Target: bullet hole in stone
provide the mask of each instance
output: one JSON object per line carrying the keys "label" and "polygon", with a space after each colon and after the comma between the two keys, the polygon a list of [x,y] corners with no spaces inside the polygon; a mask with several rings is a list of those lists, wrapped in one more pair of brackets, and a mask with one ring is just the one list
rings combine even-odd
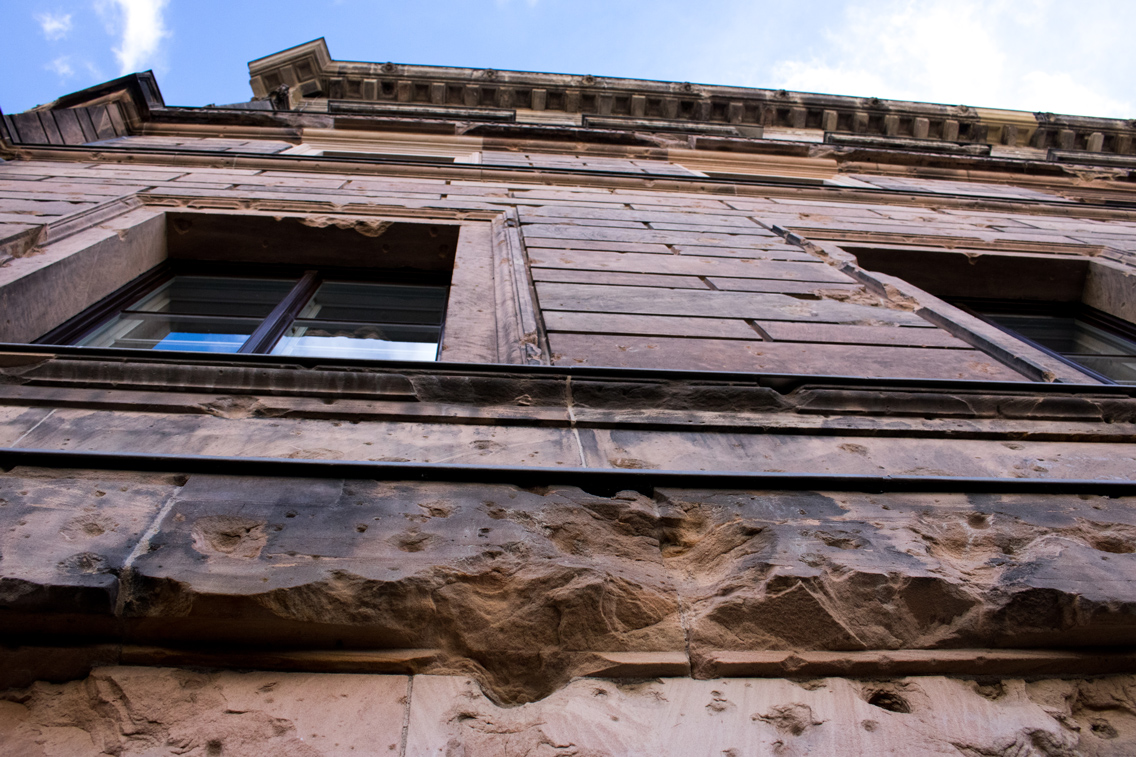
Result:
{"label": "bullet hole in stone", "polygon": [[101,490],[95,490],[94,495],[97,497],[102,497],[106,495],[106,492]]}
{"label": "bullet hole in stone", "polygon": [[363,533],[367,531],[367,526],[363,524],[361,524],[356,526],[355,530],[359,533]]}
{"label": "bullet hole in stone", "polygon": [[845,550],[859,549],[867,546],[868,542],[860,536],[855,535],[855,532],[835,531],[828,532],[822,531],[817,531],[814,535],[827,546],[834,548]]}
{"label": "bullet hole in stone", "polygon": [[864,720],[861,724],[862,728],[868,732],[873,732],[877,729],[878,725],[877,721],[871,720]]}
{"label": "bullet hole in stone", "polygon": [[285,517],[288,518],[295,518],[298,514],[294,511],[289,511],[285,513]]}
{"label": "bullet hole in stone", "polygon": [[870,693],[867,698],[867,702],[872,705],[891,712],[900,713],[910,713],[911,709],[906,700],[895,692],[884,690],[878,690]]}
{"label": "bullet hole in stone", "polygon": [[1093,734],[1099,738],[1104,739],[1115,739],[1119,735],[1117,730],[1109,723],[1105,720],[1101,719],[1093,719],[1090,727]]}
{"label": "bullet hole in stone", "polygon": [[57,567],[61,572],[72,574],[97,574],[111,572],[105,557],[94,553],[86,552],[73,555],[60,562]]}
{"label": "bullet hole in stone", "polygon": [[989,518],[986,514],[980,513],[971,513],[967,519],[969,527],[976,529],[984,529],[989,527]]}

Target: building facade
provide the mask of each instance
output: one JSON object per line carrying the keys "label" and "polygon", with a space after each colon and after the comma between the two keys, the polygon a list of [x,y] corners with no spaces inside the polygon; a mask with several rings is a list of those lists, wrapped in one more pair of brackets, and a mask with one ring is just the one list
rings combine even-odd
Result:
{"label": "building facade", "polygon": [[198,109],[166,106],[151,73],[134,74],[0,120],[0,681],[0,744],[8,755],[398,755],[816,754],[1123,755],[1136,749],[1136,123],[1123,121],[689,84],[333,60],[322,39],[249,63],[253,101]]}

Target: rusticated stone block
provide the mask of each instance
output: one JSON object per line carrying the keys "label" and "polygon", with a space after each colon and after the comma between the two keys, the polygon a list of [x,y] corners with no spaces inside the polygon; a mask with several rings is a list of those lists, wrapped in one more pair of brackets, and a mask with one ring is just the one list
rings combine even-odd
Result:
{"label": "rusticated stone block", "polygon": [[940,677],[902,678],[888,681],[823,678],[801,681],[769,678],[698,681],[671,678],[622,682],[581,678],[539,702],[503,708],[486,697],[474,680],[459,676],[400,676],[209,672],[121,666],[97,668],[88,678],[61,685],[42,684],[9,692],[0,703],[0,746],[6,754],[46,757],[110,753],[127,757],[172,753],[258,757],[345,757],[358,754],[435,755],[661,755],[665,757],[707,754],[817,754],[866,757],[884,754],[1065,755],[1127,755],[1136,747],[1134,677],[1114,676],[1092,680],[957,680]]}
{"label": "rusticated stone block", "polygon": [[658,491],[664,528],[663,547],[669,566],[688,578],[680,583],[690,636],[691,658],[697,672],[702,650],[739,647],[758,649],[883,649],[988,646],[1017,647],[1123,645],[1136,604],[1136,516],[1118,500],[1094,497],[1079,498],[978,495],[893,495],[709,493]]}
{"label": "rusticated stone block", "polygon": [[303,482],[259,492],[240,481],[206,478],[196,480],[166,514],[146,553],[134,563],[131,594],[123,606],[141,631],[188,640],[208,629],[266,642],[322,637],[329,631],[350,646],[433,647],[444,651],[438,670],[477,668],[501,701],[523,701],[556,688],[598,651],[684,651],[677,597],[661,561],[654,501],[632,493],[609,499],[571,489],[532,493],[508,487],[385,484],[374,482]]}
{"label": "rusticated stone block", "polygon": [[84,681],[61,685],[35,684],[18,700],[0,701],[0,750],[6,754],[51,757],[108,754],[136,757],[146,754],[240,755],[244,757],[334,757],[364,754],[399,754],[409,680],[402,676],[326,675],[221,672],[203,673],[167,668],[107,667],[97,669]]}
{"label": "rusticated stone block", "polygon": [[49,478],[0,477],[0,623],[9,633],[22,631],[17,618],[31,613],[62,617],[70,615],[112,616],[119,594],[119,578],[133,550],[166,501],[178,491],[180,479],[163,475],[102,473],[71,477]]}

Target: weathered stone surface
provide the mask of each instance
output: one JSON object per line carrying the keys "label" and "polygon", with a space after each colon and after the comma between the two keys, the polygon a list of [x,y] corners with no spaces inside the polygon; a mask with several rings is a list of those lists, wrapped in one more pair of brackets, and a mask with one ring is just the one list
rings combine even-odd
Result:
{"label": "weathered stone surface", "polygon": [[140,633],[188,641],[203,634],[280,643],[345,641],[355,647],[433,647],[445,650],[440,669],[477,671],[501,701],[521,701],[542,695],[565,682],[572,671],[592,665],[590,653],[609,651],[680,651],[685,649],[677,596],[663,567],[654,502],[633,493],[609,499],[571,490],[532,493],[510,487],[394,484],[361,481],[252,483],[240,479],[194,477],[166,515],[144,553],[135,561],[124,611]]}
{"label": "weathered stone surface", "polygon": [[0,750],[21,757],[72,757],[102,754],[142,757],[162,755],[332,757],[361,754],[478,756],[499,755],[666,755],[725,754],[737,756],[826,754],[850,757],[884,755],[1043,755],[1047,757],[1120,757],[1136,750],[1136,679],[1127,675],[1095,679],[970,681],[931,676],[869,681],[832,678],[792,681],[781,679],[643,679],[632,683],[580,678],[542,701],[504,709],[485,697],[474,681],[464,677],[198,672],[169,668],[108,667],[95,669],[87,679],[59,685],[42,683],[0,694]]}
{"label": "weathered stone surface", "polygon": [[76,477],[0,478],[0,622],[5,623],[5,614],[24,613],[111,615],[118,597],[119,576],[132,551],[164,503],[180,488],[175,476],[103,473]]}
{"label": "weathered stone surface", "polygon": [[816,375],[833,375],[854,359],[858,376],[1013,381],[1025,381],[1024,377],[980,351],[969,349],[925,349],[902,346],[819,343],[802,343],[715,339],[695,339],[667,336],[639,336],[634,334],[604,333],[609,312],[588,313],[591,327],[586,333],[552,332],[549,337],[555,365],[586,365],[660,369],[680,363],[688,370],[781,373],[808,373]]}
{"label": "weathered stone surface", "polygon": [[60,685],[38,683],[25,690],[8,692],[0,703],[0,751],[22,757],[80,757],[86,755],[171,755],[265,757],[325,757],[367,754],[400,754],[408,681],[404,676],[322,675],[254,673],[201,673],[165,668],[108,667],[95,670],[87,680]]}
{"label": "weathered stone surface", "polygon": [[932,677],[880,682],[828,679],[794,682],[775,679],[742,679],[707,681],[659,679],[627,684],[581,679],[545,700],[511,709],[499,709],[481,696],[472,682],[458,678],[420,676],[415,678],[406,748],[407,757],[434,755],[616,755],[830,755],[874,757],[878,755],[984,755],[1068,757],[1075,755],[1122,755],[1136,748],[1135,684],[1130,676],[1098,680],[1036,681],[1009,680],[980,683]]}
{"label": "weathered stone surface", "polygon": [[682,593],[696,672],[703,652],[722,649],[882,649],[983,646],[1015,647],[1127,645],[1132,638],[1129,620],[1136,608],[1136,518],[1124,501],[1100,497],[993,496],[712,493],[659,490],[664,530],[663,552]]}
{"label": "weathered stone surface", "polygon": [[517,703],[545,697],[577,675],[598,671],[671,670],[685,658],[696,676],[715,675],[724,652],[809,651],[842,652],[951,649],[1080,649],[1127,646],[1136,628],[1136,515],[1128,499],[1104,497],[657,490],[652,498],[631,491],[605,497],[566,487],[527,491],[510,486],[208,476],[77,475],[71,479],[34,478],[25,473],[3,476],[0,550],[4,580],[0,616],[8,634],[44,632],[71,639],[98,628],[104,638],[151,644],[254,644],[269,649],[433,649],[410,668],[473,675],[498,702]]}
{"label": "weathered stone surface", "polygon": [[10,422],[16,427],[9,432],[0,425],[0,433],[21,433],[17,446],[40,448],[131,451],[176,454],[233,455],[312,459],[353,459],[394,462],[456,462],[523,465],[577,465],[580,457],[574,441],[565,429],[516,426],[400,422],[392,421],[373,424],[255,416],[247,402],[234,402],[212,408],[215,415],[188,415],[59,409],[33,429],[29,417],[39,410],[26,410]]}
{"label": "weathered stone surface", "polygon": [[1136,462],[1136,445],[1088,442],[1073,444],[1039,441],[1024,442],[977,439],[954,440],[887,437],[714,432],[697,430],[669,432],[598,428],[593,431],[595,442],[585,447],[590,465],[625,468],[655,468],[668,470],[749,471],[859,475],[956,476],[1031,478],[1076,478],[1125,481]]}

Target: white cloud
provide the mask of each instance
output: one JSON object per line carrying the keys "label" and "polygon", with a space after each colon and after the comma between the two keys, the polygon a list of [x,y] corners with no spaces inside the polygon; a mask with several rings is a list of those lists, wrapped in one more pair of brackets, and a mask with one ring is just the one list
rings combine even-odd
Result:
{"label": "white cloud", "polygon": [[1046,0],[918,0],[857,0],[845,7],[836,26],[822,35],[824,44],[811,55],[782,61],[773,68],[773,84],[786,89],[976,106],[1126,118],[1136,115],[1136,104],[1125,81],[1126,58],[1131,59],[1130,43],[1114,32],[1135,7],[1117,3],[1111,10],[1094,1],[1092,14]]}
{"label": "white cloud", "polygon": [[43,13],[36,16],[37,21],[40,23],[42,31],[46,39],[53,41],[63,39],[72,30],[72,25],[71,14],[63,14]]}
{"label": "white cloud", "polygon": [[69,56],[60,56],[45,66],[46,69],[53,72],[59,76],[62,81],[70,78],[74,75],[74,70],[70,63]]}
{"label": "white cloud", "polygon": [[120,43],[113,51],[120,64],[120,72],[124,74],[142,70],[152,65],[154,59],[159,55],[161,41],[170,35],[162,15],[169,0],[111,0],[109,6],[103,1],[97,7],[108,20],[108,27],[113,34],[120,37]]}

